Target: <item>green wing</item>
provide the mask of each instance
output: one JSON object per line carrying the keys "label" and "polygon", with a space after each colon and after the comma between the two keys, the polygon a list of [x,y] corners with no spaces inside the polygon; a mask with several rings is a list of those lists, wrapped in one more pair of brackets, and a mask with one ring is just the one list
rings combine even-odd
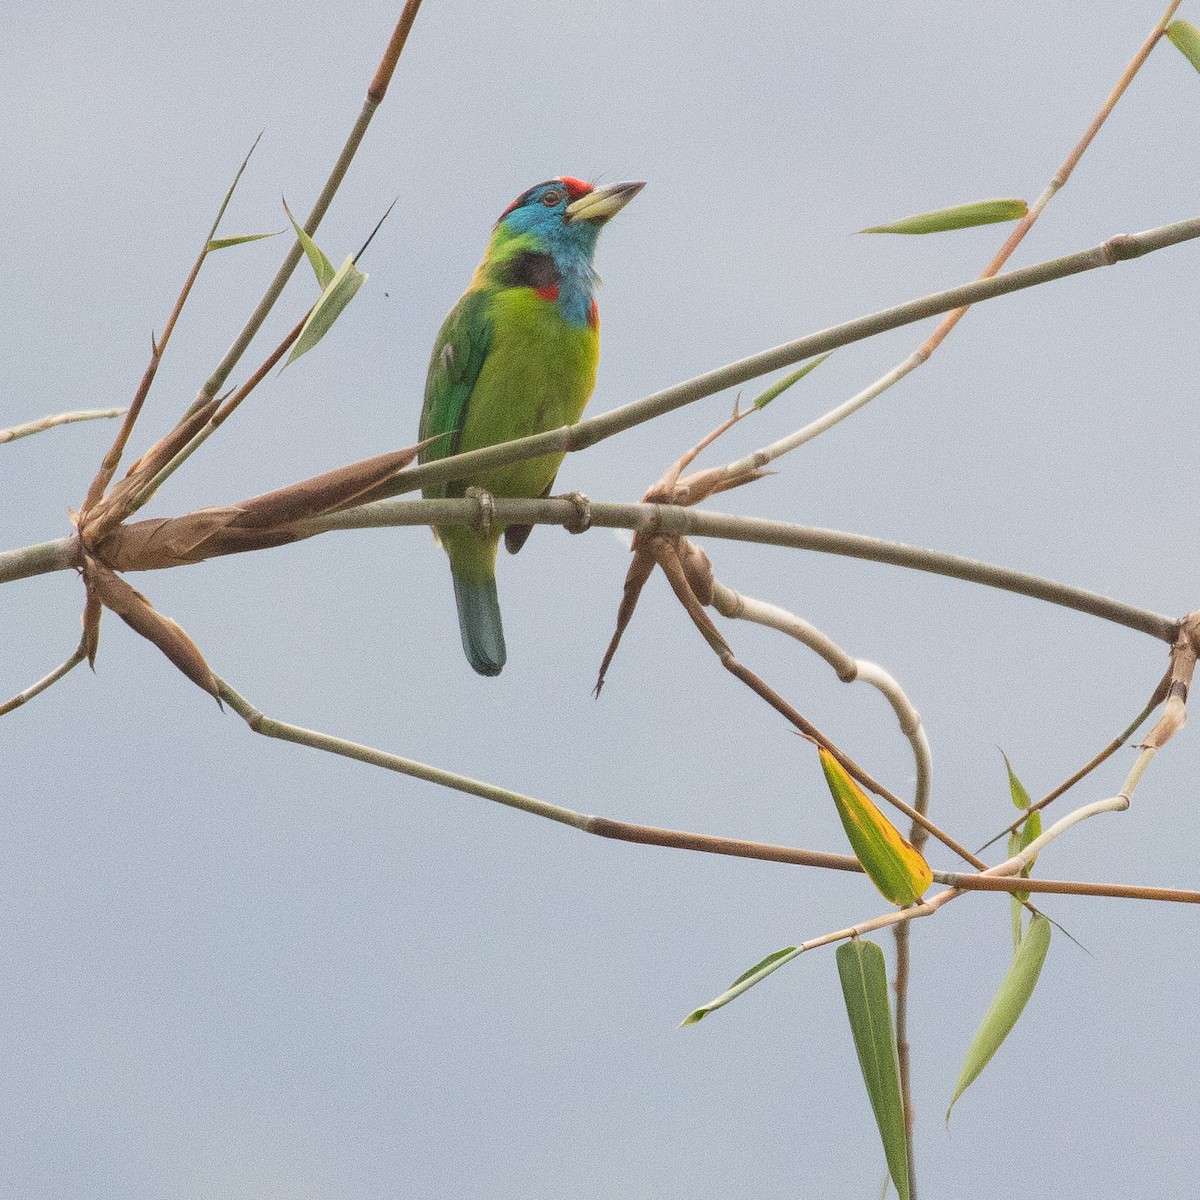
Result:
{"label": "green wing", "polygon": [[[491,345],[493,327],[490,315],[490,294],[485,291],[468,290],[447,317],[436,339],[429,366],[419,430],[419,439],[437,438],[420,452],[420,462],[435,461],[457,452],[470,398]],[[462,485],[438,483],[425,489],[424,495],[436,497],[462,493]]]}

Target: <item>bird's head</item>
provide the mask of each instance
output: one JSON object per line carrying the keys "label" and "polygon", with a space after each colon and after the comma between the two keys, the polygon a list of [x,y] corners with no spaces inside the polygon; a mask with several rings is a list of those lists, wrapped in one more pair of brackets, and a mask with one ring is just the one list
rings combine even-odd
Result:
{"label": "bird's head", "polygon": [[596,187],[573,177],[562,177],[541,183],[529,189],[509,206],[496,223],[496,232],[513,237],[532,237],[557,256],[582,257],[590,263],[601,227],[643,188],[644,182],[623,182]]}

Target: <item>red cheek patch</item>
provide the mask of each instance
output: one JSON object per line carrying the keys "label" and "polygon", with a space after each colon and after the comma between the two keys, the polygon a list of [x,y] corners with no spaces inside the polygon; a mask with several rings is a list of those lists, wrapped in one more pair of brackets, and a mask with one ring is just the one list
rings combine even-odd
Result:
{"label": "red cheek patch", "polygon": [[542,301],[556,301],[559,296],[559,287],[556,283],[547,286],[535,289],[535,293]]}

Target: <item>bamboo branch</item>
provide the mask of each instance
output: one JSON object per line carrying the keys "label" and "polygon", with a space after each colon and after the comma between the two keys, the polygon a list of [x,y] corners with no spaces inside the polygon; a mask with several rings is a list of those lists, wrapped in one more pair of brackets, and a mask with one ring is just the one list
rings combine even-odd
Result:
{"label": "bamboo branch", "polygon": [[82,640],[71,656],[43,678],[0,705],[0,718],[28,702],[47,689],[68,673],[86,657],[86,646]]}
{"label": "bamboo branch", "polygon": [[52,415],[19,425],[0,430],[0,445],[65,424],[100,419],[109,419],[123,416],[127,410],[121,407],[104,409],[67,412]]}
{"label": "bamboo branch", "polygon": [[380,497],[399,495],[431,484],[473,478],[495,467],[551,453],[580,451],[637,425],[773,371],[830,350],[958,308],[1137,257],[1200,237],[1200,217],[1134,234],[1115,236],[1097,247],[949,289],[852,320],[744,358],[582,422],[495,446],[447,457],[406,471],[379,493]]}
{"label": "bamboo branch", "polygon": [[[375,113],[383,100],[421,4],[421,0],[407,0],[369,86],[362,107],[319,195],[303,224],[306,233],[314,235],[338,191],[360,146]],[[184,419],[217,396],[277,301],[304,252],[298,238],[292,245],[256,307],[216,368],[202,387]],[[171,470],[176,469],[193,451],[194,447],[181,453]],[[196,435],[202,441],[213,431]]]}
{"label": "bamboo branch", "polygon": [[[870,684],[880,691],[894,711],[901,731],[909,742],[914,758],[916,781],[913,808],[926,815],[931,779],[931,752],[920,718],[899,685],[890,674],[876,664],[852,658],[823,633],[807,622],[782,608],[744,596],[714,580],[712,590],[714,607],[726,618],[748,620],[784,632],[812,649],[832,667],[842,682],[858,681]],[[918,824],[920,843],[924,842],[927,832]],[[911,837],[918,851],[922,845]]]}
{"label": "bamboo branch", "polygon": [[[771,520],[723,514],[670,505],[590,503],[593,526],[711,537],[813,551],[900,566],[997,588],[1089,614],[1172,643],[1178,635],[1179,621],[1086,590],[988,563],[864,536]],[[289,526],[293,541],[334,530],[421,525],[472,525],[478,518],[478,502],[471,499],[380,501]],[[77,552],[73,537],[0,553],[0,584],[74,566]],[[495,518],[506,523],[571,525],[578,521],[578,503],[569,499],[522,500],[495,498]]]}
{"label": "bamboo branch", "polygon": [[[317,731],[310,730],[264,715],[223,680],[219,684],[221,698],[255,733],[345,757],[507,806],[602,837],[631,843],[863,874],[863,868],[853,856],[636,824],[588,815],[458,774]],[[996,876],[934,871],[934,879],[960,890],[1034,891],[1200,904],[1200,892],[1128,885]]]}
{"label": "bamboo branch", "polygon": [[1145,722],[1166,696],[1171,674],[1169,669],[1154,690],[1148,702],[1130,724],[1087,763],[1019,816],[1007,827],[981,846],[977,852],[981,854],[995,842],[1017,830],[1033,812],[1039,812],[1068,791],[1125,745]]}
{"label": "bamboo branch", "polygon": [[[967,312],[971,305],[965,304],[947,313],[934,332],[917,350],[858,394],[794,433],[726,466],[723,470],[732,477],[762,467],[819,436],[872,401],[928,360]],[[980,275],[980,280],[995,277],[1020,244],[1055,194],[1064,186],[1086,150],[1166,29],[1181,0],[1174,0],[1130,62],[1083,135],[1056,172],[1049,185],[1036,200]]]}
{"label": "bamboo branch", "polygon": [[[1128,605],[1090,591],[975,560],[859,535],[758,518],[734,516],[672,505],[625,505],[591,502],[590,511],[593,526],[711,537],[808,550],[894,565],[973,582],[1027,596],[1096,616],[1172,643],[1178,635],[1179,621]],[[304,535],[333,529],[418,524],[471,525],[478,517],[478,504],[472,499],[455,500],[378,502],[303,523]],[[578,519],[578,507],[571,499],[511,500],[495,498],[495,516],[498,521],[526,524],[550,523],[568,526]]]}
{"label": "bamboo branch", "polygon": [[49,542],[32,545],[0,553],[0,584],[62,570],[78,567],[78,539],[74,535]]}

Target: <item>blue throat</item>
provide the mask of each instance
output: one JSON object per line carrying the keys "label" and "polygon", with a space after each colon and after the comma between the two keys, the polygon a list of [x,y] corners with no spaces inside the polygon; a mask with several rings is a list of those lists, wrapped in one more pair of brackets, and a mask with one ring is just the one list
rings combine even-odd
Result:
{"label": "blue throat", "polygon": [[560,273],[558,306],[566,322],[573,327],[582,327],[588,324],[594,291],[599,279],[589,259],[576,256],[563,260],[556,257],[555,261]]}
{"label": "blue throat", "polygon": [[599,278],[591,263],[600,231],[598,226],[585,221],[564,223],[558,215],[524,206],[511,212],[497,225],[489,252],[494,276],[509,286],[531,286],[526,280],[505,278],[505,272],[519,259],[531,256],[549,256],[559,291],[557,303],[564,320],[573,327],[585,327],[588,323],[593,297]]}

